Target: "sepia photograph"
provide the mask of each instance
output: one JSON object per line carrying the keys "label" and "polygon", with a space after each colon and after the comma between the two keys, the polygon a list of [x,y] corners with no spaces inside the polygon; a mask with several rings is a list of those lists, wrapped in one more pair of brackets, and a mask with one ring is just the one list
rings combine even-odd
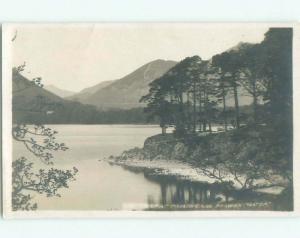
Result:
{"label": "sepia photograph", "polygon": [[3,141],[5,150],[3,156],[3,203],[4,215],[9,218],[25,217],[90,217],[114,214],[132,216],[138,214],[156,216],[175,214],[205,216],[211,212],[216,216],[231,212],[254,215],[266,212],[273,214],[290,214],[295,212],[295,180],[293,148],[293,95],[295,24],[247,24],[153,23],[101,23],[93,24],[3,24]]}

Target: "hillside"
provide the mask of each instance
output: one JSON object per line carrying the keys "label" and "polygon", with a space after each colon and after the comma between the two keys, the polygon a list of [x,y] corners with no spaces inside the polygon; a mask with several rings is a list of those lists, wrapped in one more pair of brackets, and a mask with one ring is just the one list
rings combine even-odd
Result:
{"label": "hillside", "polygon": [[56,95],[41,87],[37,86],[31,81],[26,78],[19,73],[14,72],[13,75],[13,121],[16,123],[83,123],[92,123],[97,115],[97,111],[95,107],[88,105],[83,105],[80,103],[66,100]]}
{"label": "hillside", "polygon": [[156,60],[151,62],[144,65],[128,75],[120,79],[114,81],[108,85],[98,90],[90,95],[85,95],[88,97],[79,97],[77,98],[81,103],[94,105],[98,108],[103,110],[112,109],[129,109],[143,106],[139,101],[140,98],[148,92],[149,87],[149,83],[155,79],[161,76],[176,64],[177,62],[174,61]]}
{"label": "hillside", "polygon": [[144,113],[142,108],[136,108],[125,110],[118,109],[106,111],[98,111],[95,106],[89,105],[84,105],[80,103],[64,99],[43,88],[37,86],[31,81],[26,78],[19,73],[13,73],[13,123],[21,123],[34,124],[32,123],[43,124],[137,124],[158,123],[154,120],[149,121]]}
{"label": "hillside", "polygon": [[61,89],[53,85],[47,85],[43,88],[46,89],[48,91],[53,93],[63,98],[68,97],[75,94],[75,92],[67,90]]}
{"label": "hillside", "polygon": [[38,100],[36,99],[41,98],[39,99],[44,98],[49,102],[62,102],[63,100],[62,98],[49,91],[37,86],[31,81],[26,78],[19,73],[14,73],[13,76],[12,84],[13,96],[13,109],[16,110],[26,109],[29,105],[32,109],[34,107]]}
{"label": "hillside", "polygon": [[66,98],[66,99],[75,101],[79,101],[79,102],[87,100],[91,95],[95,93],[99,90],[113,83],[114,82],[112,79],[111,81],[107,81],[101,82],[98,84],[94,86],[86,88],[77,93],[74,94]]}
{"label": "hillside", "polygon": [[[148,93],[150,83],[161,76],[178,63],[174,61],[156,60],[144,65],[128,75],[120,79],[112,81],[104,81],[92,87],[86,88],[71,96],[64,99],[66,99],[96,106],[98,109],[106,111],[112,109],[131,109],[145,106],[145,104],[139,102],[140,98]],[[248,105],[252,103],[252,99],[243,91],[239,91],[240,105]],[[227,96],[227,102],[228,106],[234,106],[234,101],[233,96],[230,92]],[[242,47],[246,44],[241,43],[233,49]]]}

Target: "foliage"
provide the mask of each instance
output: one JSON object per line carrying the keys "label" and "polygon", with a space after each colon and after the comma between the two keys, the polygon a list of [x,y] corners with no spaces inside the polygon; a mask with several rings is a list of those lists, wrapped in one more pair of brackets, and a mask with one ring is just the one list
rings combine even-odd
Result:
{"label": "foliage", "polygon": [[208,176],[223,182],[232,176],[232,180],[238,183],[242,189],[254,189],[259,187],[254,183],[260,179],[267,181],[264,187],[273,186],[286,186],[286,183],[276,181],[274,178],[279,174],[284,180],[291,181],[291,172],[285,163],[289,160],[289,154],[280,153],[273,144],[273,139],[268,136],[269,128],[259,126],[261,127],[247,127],[221,134],[213,135],[204,139],[199,141],[197,148],[191,155],[191,160]]}
{"label": "foliage", "polygon": [[33,172],[33,163],[28,161],[24,156],[12,162],[12,167],[13,170],[12,175],[12,207],[13,211],[22,210],[34,210],[38,208],[36,203],[33,204],[29,201],[33,198],[30,194],[26,194],[23,192],[29,191],[33,191],[42,194],[46,194],[47,197],[55,196],[59,197],[61,196],[58,192],[59,189],[64,188],[68,188],[68,182],[71,180],[75,180],[75,176],[78,171],[74,166],[72,170],[66,170],[66,171],[53,168],[46,171],[43,169],[41,169],[36,173]]}
{"label": "foliage", "polygon": [[[17,141],[22,142],[28,150],[36,156],[42,161],[47,164],[52,164],[51,160],[53,157],[51,151],[56,151],[60,150],[64,151],[68,149],[64,143],[57,143],[55,140],[55,136],[58,132],[49,128],[48,128],[43,125],[34,125],[32,128],[24,124],[20,124],[13,127],[12,132],[13,138]],[[40,143],[38,143],[34,137],[39,137]]]}
{"label": "foliage", "polygon": [[269,105],[268,112],[268,119],[270,123],[275,125],[280,130],[291,130],[292,126],[292,35],[293,33],[291,28],[271,28],[266,34],[265,40],[262,43],[262,49],[263,65],[261,73],[263,77],[265,86],[267,90],[265,91],[264,98]]}
{"label": "foliage", "polygon": [[172,68],[165,74],[151,83],[149,93],[140,99],[148,104],[144,112],[148,112],[151,117],[156,116],[160,119],[162,127],[166,125],[175,125],[177,135],[185,134],[187,132],[196,131],[197,124],[203,124],[203,130],[206,131],[206,124],[210,124],[216,112],[215,108],[216,104],[215,99],[215,92],[213,84],[214,78],[217,76],[215,70],[208,61],[204,61],[198,56],[191,57],[187,57]]}
{"label": "foliage", "polygon": [[[12,162],[12,211],[23,210],[37,210],[37,203],[31,203],[32,197],[29,192],[36,192],[42,194],[46,194],[48,197],[53,196],[61,197],[57,190],[63,188],[68,188],[68,182],[76,179],[75,176],[78,171],[74,166],[72,170],[61,170],[54,168],[47,170],[41,169],[37,172],[33,172],[33,162],[27,162],[26,157],[22,157]],[[64,143],[57,143],[55,136],[58,132],[40,124],[35,124],[31,126],[27,126],[24,122],[20,122],[12,127],[12,137],[17,141],[24,144],[25,148],[44,163],[48,165],[53,165],[52,161],[53,157],[52,152],[60,150],[64,151],[68,149]],[[25,90],[29,90],[33,88],[39,88],[43,87],[40,77],[34,79],[31,81],[23,81],[22,87],[17,88],[13,88],[13,94],[17,94]],[[20,76],[20,72],[24,71],[25,67],[25,62],[23,65],[13,68],[12,72],[13,76],[13,81]],[[39,108],[40,110],[49,105],[41,103]]]}

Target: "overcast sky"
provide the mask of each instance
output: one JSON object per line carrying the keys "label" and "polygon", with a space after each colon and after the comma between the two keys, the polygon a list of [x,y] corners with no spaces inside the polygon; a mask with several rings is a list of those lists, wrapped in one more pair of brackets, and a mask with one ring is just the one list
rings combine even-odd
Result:
{"label": "overcast sky", "polygon": [[198,55],[203,59],[209,59],[214,55],[234,46],[242,41],[257,43],[262,41],[267,28],[259,26],[248,26],[228,25],[224,26],[216,25],[183,24],[100,24],[98,25],[72,25],[16,26],[17,38],[12,42],[13,54],[13,66],[19,65],[26,61],[27,66],[24,75],[30,78],[41,76],[45,85],[54,85],[60,88],[75,91],[94,85],[102,81],[117,79],[123,77],[144,64],[157,59],[172,60],[178,61],[188,56]]}

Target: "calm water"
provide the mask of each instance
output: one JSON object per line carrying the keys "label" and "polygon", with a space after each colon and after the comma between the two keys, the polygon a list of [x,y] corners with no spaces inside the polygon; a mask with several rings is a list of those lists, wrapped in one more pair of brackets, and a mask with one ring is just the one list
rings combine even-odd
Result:
{"label": "calm water", "polygon": [[[55,158],[54,163],[55,167],[62,169],[71,169],[74,165],[79,171],[76,181],[70,182],[70,188],[61,190],[61,197],[48,198],[44,195],[32,194],[40,210],[115,210],[126,209],[130,210],[153,209],[190,209],[190,206],[199,209],[230,209],[230,204],[238,199],[244,202],[251,201],[251,193],[245,197],[228,191],[225,186],[217,184],[211,185],[204,183],[197,183],[189,181],[183,181],[173,176],[159,176],[148,170],[135,170],[118,166],[113,166],[105,162],[100,160],[111,155],[119,155],[123,151],[135,147],[142,147],[145,139],[150,136],[160,133],[160,128],[155,126],[103,125],[51,125],[50,127],[58,131],[57,141],[65,143],[70,149],[64,152],[58,152],[54,154]],[[22,144],[14,142],[14,157],[24,156],[28,158],[35,159],[35,168],[46,167],[42,164],[28,152]],[[269,209],[265,197],[256,199],[259,202],[263,202],[264,209]],[[239,204],[234,209],[239,209]]]}

